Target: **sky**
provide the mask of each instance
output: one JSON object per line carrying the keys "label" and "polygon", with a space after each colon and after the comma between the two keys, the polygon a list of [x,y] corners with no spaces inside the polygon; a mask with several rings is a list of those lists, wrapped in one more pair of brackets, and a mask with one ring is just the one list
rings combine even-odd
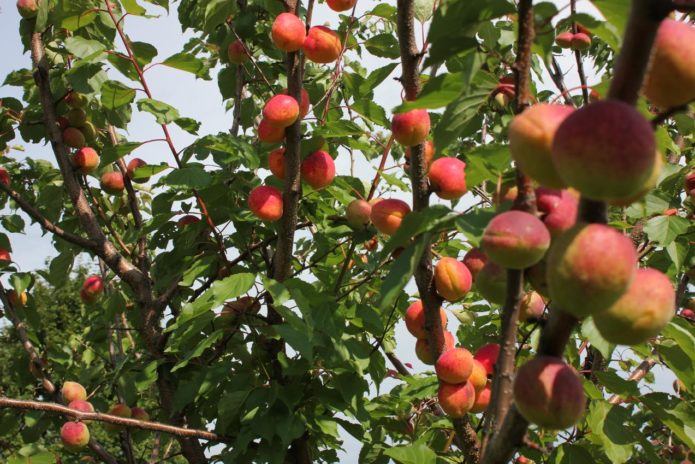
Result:
{"label": "sky", "polygon": [[[228,130],[231,125],[231,112],[225,112],[215,76],[218,69],[213,71],[213,79],[209,81],[197,79],[191,74],[162,66],[156,66],[147,71],[147,78],[154,97],[178,108],[181,116],[193,118],[202,122],[200,136]],[[191,36],[190,32],[182,35],[174,8],[168,16],[162,8],[148,6],[148,13],[159,15],[158,19],[145,19],[129,16],[125,21],[125,29],[131,39],[149,42],[157,48],[159,61],[178,52]],[[0,0],[0,43],[3,51],[0,63],[0,78],[13,70],[31,67],[29,53],[23,53],[18,33],[19,16],[12,0]],[[28,227],[25,234],[11,234],[14,260],[22,271],[33,271],[44,268],[46,259],[56,254],[49,240],[36,225]],[[161,130],[151,115],[135,112],[127,134],[129,141],[142,141],[161,137]],[[134,154],[152,164],[163,162],[173,164],[170,151],[164,143],[149,143],[138,149]],[[390,78],[375,91],[377,103],[389,110],[400,103],[400,90]],[[28,157],[55,161],[49,147],[40,145],[25,145],[25,151],[12,151],[11,156],[19,158]],[[562,69],[567,73],[565,78],[567,87],[572,89],[580,84],[573,59],[567,51],[558,58]],[[413,343],[401,343],[396,352],[400,359],[413,364],[415,373],[428,370],[414,355]],[[315,5],[314,24],[337,23],[337,15],[323,3]],[[360,445],[345,433],[345,452],[341,454],[341,462],[356,463]],[[194,141],[195,137],[172,125],[170,129],[175,146],[180,150]],[[659,390],[670,391],[673,374],[662,368],[656,367]],[[368,69],[376,69],[390,61],[369,56],[360,63]],[[349,172],[349,157],[341,151],[336,160],[337,172]],[[361,160],[358,163],[359,173],[366,172],[362,178],[368,181],[373,177],[375,167]],[[396,340],[411,340],[411,336],[401,322],[396,329]],[[577,10],[597,15],[596,11],[587,0],[579,0]],[[22,97],[15,87],[0,87],[0,96]],[[374,2],[359,0],[357,14],[373,7]],[[455,332],[458,324],[454,316],[449,316],[449,330]],[[541,88],[555,90],[546,75]],[[590,85],[598,79],[589,67],[587,71]],[[382,387],[387,390],[396,383],[388,379]],[[406,289],[411,294],[417,293],[412,281]],[[396,68],[394,75],[400,75],[400,68]],[[556,4],[563,5],[567,2],[556,0]],[[403,199],[409,199],[407,194],[402,194]],[[462,205],[470,204],[468,199]],[[388,0],[394,5],[396,0]],[[270,173],[262,171],[263,176]]]}

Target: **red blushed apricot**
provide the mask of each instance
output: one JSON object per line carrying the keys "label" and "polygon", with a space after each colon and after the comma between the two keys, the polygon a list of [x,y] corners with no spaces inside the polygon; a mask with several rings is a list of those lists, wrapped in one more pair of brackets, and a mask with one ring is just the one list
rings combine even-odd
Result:
{"label": "red blushed apricot", "polygon": [[262,119],[259,124],[257,131],[257,135],[259,140],[264,143],[279,143],[283,141],[285,137],[285,129],[281,127],[274,126],[265,119]]}
{"label": "red blushed apricot", "polygon": [[38,13],[39,5],[37,0],[17,0],[17,8],[19,13],[21,17],[27,19],[34,18]]}
{"label": "red blushed apricot", "polygon": [[285,179],[285,162],[284,158],[285,150],[284,148],[278,148],[272,151],[271,151],[268,157],[268,165],[269,169],[273,175],[280,179]]}
{"label": "red blushed apricot", "polygon": [[94,172],[99,167],[100,161],[99,155],[92,147],[84,147],[77,151],[73,157],[73,165],[78,173],[85,175]]}
{"label": "red blushed apricot", "polygon": [[[111,407],[107,414],[125,418],[132,418],[132,410],[126,405],[122,403],[118,403]],[[104,426],[105,429],[111,432],[118,432],[123,430],[123,426],[111,423],[105,423]]]}
{"label": "red blushed apricot", "polygon": [[675,293],[674,286],[666,275],[654,269],[638,269],[635,277],[627,291],[612,305],[608,309],[595,313],[593,317],[595,325],[604,338],[614,344],[633,345],[641,343],[655,336],[669,323],[675,312]]}
{"label": "red blushed apricot", "polygon": [[227,51],[229,61],[234,64],[241,64],[248,60],[248,56],[242,40],[235,40],[229,44]]}
{"label": "red blushed apricot", "polygon": [[663,167],[664,162],[661,155],[657,149],[654,155],[655,162],[651,173],[647,180],[646,180],[638,193],[627,198],[613,199],[609,199],[608,203],[615,206],[627,206],[635,202],[640,200],[656,187]]}
{"label": "red blushed apricot", "polygon": [[506,269],[489,260],[480,271],[476,277],[475,284],[477,289],[481,296],[491,303],[498,304],[503,304],[505,300],[507,284],[506,281]]}
{"label": "red blushed apricot", "polygon": [[127,174],[130,179],[136,182],[146,182],[151,178],[148,176],[137,176],[134,172],[138,169],[147,166],[147,163],[143,160],[139,158],[134,158],[128,162],[127,167]]}
{"label": "red blushed apricot", "polygon": [[[311,105],[310,98],[308,92],[302,87],[300,92],[299,113],[299,119],[303,119],[308,113],[310,109]],[[282,94],[288,95],[288,89],[284,89]]]}
{"label": "red blushed apricot", "polygon": [[341,41],[337,33],[324,26],[315,26],[310,29],[303,46],[305,57],[316,63],[330,63],[336,61],[340,55],[342,48]]}
{"label": "red blushed apricot", "polygon": [[27,304],[28,300],[28,295],[26,292],[22,292],[18,297],[16,290],[11,290],[7,292],[7,296],[10,303],[12,305],[15,307],[23,307]]}
{"label": "red blushed apricot", "polygon": [[512,157],[524,174],[531,177],[542,185],[554,188],[561,188],[566,185],[555,169],[551,160],[553,139],[558,128],[561,124],[574,110],[572,106],[548,104],[536,104],[513,118],[509,131],[510,150]]}
{"label": "red blushed apricot", "polygon": [[[434,365],[435,363],[430,348],[429,342],[427,338],[421,338],[416,341],[415,349],[416,355],[421,362],[428,365]],[[442,353],[443,353],[455,348],[455,341],[453,335],[448,331],[444,331],[444,345]]]}
{"label": "red blushed apricot", "polygon": [[483,364],[474,358],[473,362],[471,374],[468,380],[468,383],[471,383],[477,393],[482,391],[488,383],[487,372]]}
{"label": "red blushed apricot", "polygon": [[282,194],[277,188],[270,186],[260,186],[253,189],[249,195],[248,204],[251,212],[259,218],[266,221],[275,221],[281,218],[283,213],[283,201]]}
{"label": "red blushed apricot", "polygon": [[362,229],[369,224],[372,207],[369,202],[362,199],[356,199],[349,203],[346,209],[346,216],[348,224],[355,229]]}
{"label": "red blushed apricot", "polygon": [[333,11],[340,12],[346,11],[354,7],[358,0],[327,0],[327,4]]}
{"label": "red blushed apricot", "polygon": [[280,94],[272,97],[267,101],[263,109],[263,119],[267,121],[270,125],[283,128],[290,126],[297,120],[300,111],[298,102],[292,97],[288,95]]}
{"label": "red blushed apricot", "polygon": [[450,257],[444,257],[437,263],[434,273],[434,279],[437,292],[441,297],[450,302],[455,302],[461,300],[470,291],[472,283],[472,277],[469,270],[462,262]]}
{"label": "red blushed apricot", "polygon": [[558,129],[553,140],[552,151],[552,161],[557,172],[566,184],[576,189],[589,199],[605,201],[627,199],[639,193],[654,169],[656,144],[654,134],[649,121],[631,106],[616,100],[603,100],[580,108],[567,117]]}
{"label": "red blushed apricot", "polygon": [[9,251],[5,249],[0,248],[0,261],[11,261],[11,256]]}
{"label": "red blushed apricot", "polygon": [[457,199],[464,195],[467,191],[465,172],[464,170],[466,165],[463,161],[453,157],[442,157],[432,162],[429,169],[428,176],[432,189],[440,198],[450,200]]}
{"label": "red blushed apricot", "polygon": [[408,112],[393,114],[391,130],[396,141],[405,146],[410,147],[424,142],[430,130],[430,118],[428,112],[423,109],[415,109]]}
{"label": "red blushed apricot", "polygon": [[538,210],[542,214],[541,219],[552,236],[554,237],[569,229],[575,225],[578,211],[579,200],[577,195],[568,190],[556,190],[543,187],[536,188],[536,199]]}
{"label": "red blushed apricot", "polygon": [[572,38],[574,34],[570,31],[566,31],[559,34],[555,37],[555,43],[562,48],[571,48],[572,44]]}
{"label": "red blushed apricot", "polygon": [[137,407],[133,407],[132,409],[131,407],[132,418],[136,420],[145,421],[145,422],[150,421],[150,415],[142,408]]}
{"label": "red blushed apricot", "polygon": [[546,273],[549,289],[550,298],[558,307],[580,319],[601,312],[617,301],[633,281],[637,267],[637,254],[631,240],[611,227],[600,224],[580,224],[557,237],[548,255]]}
{"label": "red blushed apricot", "polygon": [[582,384],[575,370],[559,358],[544,356],[540,356],[530,360],[518,370],[513,387],[514,401],[521,415],[530,422],[545,428],[556,430],[561,430],[576,424],[584,414],[586,399]]}
{"label": "red blushed apricot", "polygon": [[441,407],[448,416],[455,418],[460,418],[465,416],[471,409],[475,400],[475,391],[472,385],[466,381],[466,383],[452,384],[443,382],[439,384],[438,396],[438,400]]}
{"label": "red blushed apricot", "polygon": [[5,184],[3,185],[9,186],[10,184],[10,176],[9,172],[5,169],[4,168],[0,168],[0,183]]}
{"label": "red blushed apricot", "polygon": [[499,355],[500,349],[500,344],[488,344],[481,347],[476,351],[474,355],[474,359],[478,361],[482,364],[485,369],[487,374],[492,374]]}
{"label": "red blushed apricot", "polygon": [[61,429],[60,436],[65,448],[71,451],[78,451],[84,448],[88,445],[90,438],[90,434],[86,425],[81,422],[66,422]]}
{"label": "red blushed apricot", "polygon": [[122,193],[125,188],[124,178],[121,172],[114,171],[102,174],[100,181],[101,188],[107,193],[114,195]]}
{"label": "red blushed apricot", "polygon": [[181,217],[177,222],[178,227],[184,227],[191,224],[199,223],[202,220],[198,217],[193,215],[186,215],[182,217]]}
{"label": "red blushed apricot", "polygon": [[370,218],[375,227],[382,233],[390,236],[396,232],[405,216],[411,212],[410,207],[404,201],[396,199],[384,199],[373,205]]}
{"label": "red blushed apricot", "polygon": [[540,294],[534,291],[526,293],[522,298],[520,304],[519,320],[522,322],[537,320],[541,318],[545,310],[545,302]]}
{"label": "red blushed apricot", "polygon": [[[421,300],[416,300],[407,309],[405,317],[405,322],[407,330],[417,339],[423,339],[427,337],[427,333],[425,329],[425,317],[423,304]],[[445,311],[440,307],[440,318],[442,327],[446,327],[447,321],[447,316]]]}
{"label": "red blushed apricot", "polygon": [[654,44],[650,66],[647,74],[643,91],[647,98],[656,105],[665,108],[681,105],[695,99],[695,49],[695,27],[688,23],[670,19],[666,19],[661,22]]}
{"label": "red blushed apricot", "polygon": [[484,388],[480,392],[476,392],[475,400],[473,405],[470,410],[470,412],[475,414],[485,412],[488,406],[491,399],[492,393],[491,382],[488,381]]}
{"label": "red blushed apricot", "polygon": [[85,401],[87,398],[87,393],[84,387],[80,384],[76,382],[68,381],[63,384],[61,392],[63,398],[65,402],[69,403],[73,401],[80,400]]}
{"label": "red blushed apricot", "polygon": [[88,277],[84,282],[82,288],[87,294],[92,295],[96,295],[102,293],[104,289],[103,279],[99,276],[94,275]]}
{"label": "red blushed apricot", "polygon": [[316,190],[324,188],[331,184],[334,178],[336,173],[334,160],[328,153],[322,150],[317,150],[304,159],[301,164],[301,172],[302,180]]}
{"label": "red blushed apricot", "polygon": [[474,280],[487,261],[487,255],[478,248],[472,248],[467,252],[462,261],[466,266],[469,270]]}
{"label": "red blushed apricot", "polygon": [[77,128],[73,127],[67,127],[63,132],[62,136],[64,144],[69,147],[79,149],[84,147],[86,142],[84,134]]}
{"label": "red blushed apricot", "polygon": [[452,384],[465,383],[472,373],[473,365],[473,355],[467,350],[463,348],[454,348],[442,354],[435,364],[435,371],[440,381],[446,382]]}
{"label": "red blushed apricot", "polygon": [[287,52],[294,52],[302,48],[306,37],[306,27],[303,21],[299,19],[296,15],[289,13],[282,13],[274,20],[271,30],[271,37],[274,44],[281,50]]}
{"label": "red blushed apricot", "polygon": [[73,400],[75,401],[71,401],[68,405],[69,408],[72,409],[83,412],[94,412],[94,408],[90,402],[82,400]]}
{"label": "red blushed apricot", "polygon": [[542,221],[532,214],[520,211],[512,210],[497,215],[489,223],[484,232],[481,244],[483,250],[490,260],[506,268],[513,269],[522,269],[532,266],[542,259],[550,244],[550,234]]}
{"label": "red blushed apricot", "polygon": [[572,49],[582,51],[589,49],[591,46],[592,40],[590,36],[581,32],[572,35],[571,45]]}
{"label": "red blushed apricot", "polygon": [[[434,143],[430,140],[426,140],[424,143],[424,149],[423,154],[425,162],[426,167],[430,166],[434,157],[435,151]],[[411,153],[411,148],[406,146],[405,153],[405,159],[408,164],[410,163]]]}

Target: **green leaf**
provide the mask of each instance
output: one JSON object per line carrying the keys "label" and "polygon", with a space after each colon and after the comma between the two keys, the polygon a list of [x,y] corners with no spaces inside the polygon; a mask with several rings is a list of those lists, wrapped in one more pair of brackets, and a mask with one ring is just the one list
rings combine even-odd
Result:
{"label": "green leaf", "polygon": [[384,259],[395,249],[408,243],[414,237],[421,234],[434,231],[434,230],[452,222],[456,216],[452,213],[450,209],[442,205],[433,205],[421,211],[417,211],[407,214],[395,234],[393,234],[382,250],[381,255]]}
{"label": "green leaf", "polygon": [[682,440],[688,448],[695,449],[695,406],[690,402],[684,401],[679,398],[672,397],[664,393],[653,393],[645,395],[640,399],[654,414],[658,418],[672,430],[676,436]]}
{"label": "green leaf", "polygon": [[615,394],[617,394],[625,398],[632,396],[636,396],[641,395],[637,386],[637,382],[626,380],[619,376],[613,371],[594,371],[593,373],[599,380],[601,385],[605,386],[607,390]]}
{"label": "green leaf", "polygon": [[126,86],[120,82],[111,80],[110,80],[103,83],[101,87],[101,104],[106,108],[112,110],[125,105],[129,105],[135,98],[136,90]]}
{"label": "green leaf", "polygon": [[[455,101],[448,105],[434,131],[434,145],[439,149],[443,149],[449,145],[458,137],[464,134],[472,122],[477,122],[479,110],[488,102],[489,95],[489,91],[477,91],[471,94],[459,96]],[[476,124],[476,131],[480,125]]]}
{"label": "green leaf", "polygon": [[106,50],[106,46],[99,41],[86,39],[78,36],[75,36],[65,39],[65,46],[68,52],[80,58],[85,59],[101,53]]}
{"label": "green leaf", "polygon": [[211,174],[205,171],[202,166],[190,166],[174,170],[163,179],[162,182],[170,186],[179,187],[185,187],[199,189],[209,186],[212,182],[212,178]]}
{"label": "green leaf", "polygon": [[679,379],[684,382],[689,390],[695,389],[695,372],[692,367],[692,360],[695,359],[695,333],[692,324],[680,318],[675,318],[661,332],[664,339],[657,347],[659,353],[664,361]]}
{"label": "green leaf", "polygon": [[634,445],[638,440],[637,435],[634,430],[629,426],[630,414],[628,410],[618,405],[612,405],[604,401],[592,401],[589,408],[589,412],[587,416],[587,422],[591,430],[590,439],[598,443],[609,458],[612,463],[620,464],[628,461],[632,455]]}
{"label": "green leaf", "polygon": [[182,117],[183,118],[178,118],[173,122],[182,129],[189,133],[193,135],[197,135],[201,125],[201,123],[195,119]]}
{"label": "green leaf", "polygon": [[138,108],[142,111],[146,111],[153,115],[159,124],[168,124],[180,117],[177,109],[163,102],[157,100],[146,98],[148,99],[142,99],[137,102]]}
{"label": "green leaf", "polygon": [[396,300],[412,276],[424,251],[425,247],[429,242],[430,238],[430,234],[425,234],[420,236],[409,246],[401,253],[391,266],[388,274],[384,280],[380,293],[378,307],[383,311],[395,304]]}
{"label": "green leaf", "polygon": [[427,21],[431,18],[433,14],[435,1],[433,0],[415,0],[414,5],[414,15],[417,20],[423,23]]}
{"label": "green leaf", "polygon": [[434,109],[443,107],[449,104],[457,98],[461,93],[465,85],[463,78],[462,73],[445,73],[437,76],[427,81],[417,99],[413,101],[406,102],[394,109],[395,113],[407,111],[418,108]]}
{"label": "green leaf", "polygon": [[373,94],[375,88],[385,80],[394,70],[398,65],[397,63],[391,63],[387,65],[380,68],[378,68],[371,72],[367,78],[359,85],[359,93],[365,95],[369,94]]}
{"label": "green leaf", "polygon": [[126,142],[113,146],[105,147],[101,153],[101,164],[105,166],[109,164],[114,162],[130,153],[142,145],[142,142]]}
{"label": "green leaf", "polygon": [[181,52],[171,56],[164,60],[161,64],[169,67],[191,73],[199,77],[206,79],[211,79],[208,75],[207,68],[204,62],[193,55],[185,52]]}
{"label": "green leaf", "polygon": [[315,129],[313,134],[322,136],[325,138],[335,138],[356,135],[360,135],[364,134],[364,129],[352,121],[342,120],[328,122],[324,125]]}
{"label": "green leaf", "polygon": [[628,0],[592,0],[593,5],[597,8],[606,19],[609,24],[616,29],[615,34],[619,39],[623,37],[630,11],[631,2]]}
{"label": "green leaf", "polygon": [[592,318],[587,318],[582,322],[581,329],[582,334],[591,344],[594,347],[607,359],[609,359],[615,346],[606,340],[605,340],[596,327]]}
{"label": "green leaf", "polygon": [[595,461],[590,453],[585,447],[575,444],[569,444],[565,443],[554,449],[554,450],[549,459],[549,464],[587,464]]}
{"label": "green leaf", "polygon": [[373,55],[383,58],[396,58],[400,57],[400,50],[398,42],[394,35],[383,33],[385,34],[380,34],[370,37],[364,44],[365,48]]}
{"label": "green leaf", "polygon": [[690,223],[687,219],[676,216],[659,216],[648,220],[644,227],[644,231],[651,241],[655,241],[661,246],[666,247],[677,237],[687,231]]}
{"label": "green leaf", "polygon": [[228,17],[232,16],[236,9],[236,2],[225,0],[211,0],[205,3],[205,18],[204,31],[208,33],[212,31],[225,21]]}
{"label": "green leaf", "polygon": [[397,462],[403,464],[435,464],[437,460],[437,455],[431,448],[424,443],[420,442],[417,442],[409,445],[390,448],[384,451],[384,454],[392,458]]}
{"label": "green leaf", "polygon": [[467,165],[466,170],[466,184],[469,190],[481,184],[484,180],[491,179],[495,179],[509,168],[511,161],[510,151],[508,145],[492,144],[487,144],[474,147],[466,156]]}
{"label": "green leaf", "polygon": [[136,0],[121,0],[122,4],[125,9],[129,14],[139,16],[143,15],[146,11],[144,8],[137,4]]}

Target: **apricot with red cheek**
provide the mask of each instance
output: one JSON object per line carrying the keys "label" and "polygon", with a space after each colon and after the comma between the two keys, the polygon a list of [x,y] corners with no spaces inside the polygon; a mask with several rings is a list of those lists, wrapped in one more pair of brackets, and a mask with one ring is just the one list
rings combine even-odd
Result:
{"label": "apricot with red cheek", "polygon": [[[106,413],[108,414],[120,417],[127,418],[132,418],[132,410],[126,405],[122,403],[118,403],[111,407],[111,409]],[[104,426],[105,429],[111,432],[119,432],[124,429],[124,426],[112,423],[105,423]]]}
{"label": "apricot with red cheek", "polygon": [[673,284],[668,277],[661,272],[654,269],[638,269],[636,275],[627,291],[612,305],[608,309],[595,313],[593,317],[597,329],[606,340],[612,343],[626,345],[635,345],[646,341],[650,338],[656,336],[671,320],[675,312],[675,292]]}
{"label": "apricot with red cheek", "polygon": [[524,322],[537,320],[541,318],[545,310],[545,302],[540,294],[534,291],[525,293],[520,302],[519,321]]}
{"label": "apricot with red cheek", "polygon": [[473,355],[467,350],[463,348],[454,348],[442,354],[436,362],[435,367],[436,374],[440,381],[455,384],[466,382],[472,373],[473,365]]}
{"label": "apricot with red cheek", "polygon": [[[311,105],[310,98],[308,92],[302,87],[300,92],[299,113],[299,119],[303,119],[308,113],[310,109]],[[288,89],[284,89],[282,94],[289,95]]]}
{"label": "apricot with red cheek", "polygon": [[139,182],[143,183],[149,181],[150,177],[148,176],[137,175],[136,172],[137,169],[147,166],[147,163],[143,160],[139,158],[134,158],[128,162],[126,170],[128,176],[132,181]]}
{"label": "apricot with red cheek", "polygon": [[487,372],[483,364],[474,358],[473,362],[471,374],[468,381],[474,388],[476,392],[480,392],[484,389],[488,382]]}
{"label": "apricot with red cheek", "polygon": [[[406,329],[417,339],[422,339],[427,337],[427,333],[425,329],[425,322],[424,307],[421,300],[417,300],[411,304],[406,311],[405,318]],[[440,318],[442,327],[446,327],[447,321],[447,316],[445,311],[440,307]]]}
{"label": "apricot with red cheek", "polygon": [[492,393],[491,382],[488,381],[484,388],[480,392],[476,392],[475,400],[473,405],[470,410],[470,412],[475,414],[485,412],[490,402]]}
{"label": "apricot with red cheek", "polygon": [[554,188],[561,188],[566,185],[552,163],[552,145],[556,133],[562,122],[575,111],[571,106],[550,104],[536,104],[513,118],[509,131],[510,150],[512,157],[522,171],[542,185]]}
{"label": "apricot with red cheek", "polygon": [[283,211],[283,201],[282,194],[277,188],[270,186],[258,186],[251,191],[248,201],[248,205],[252,213],[262,220],[269,221],[276,221],[282,217]]}
{"label": "apricot with red cheek", "polygon": [[61,392],[63,398],[66,403],[78,400],[86,401],[87,397],[87,393],[84,387],[80,384],[76,382],[70,381],[66,381],[63,385]]}
{"label": "apricot with red cheek", "polygon": [[84,135],[78,128],[72,127],[67,127],[63,132],[62,136],[64,144],[69,147],[79,149],[84,147],[86,142]]}
{"label": "apricot with red cheek", "polygon": [[453,157],[442,157],[434,161],[430,166],[428,174],[428,178],[432,189],[440,198],[450,200],[458,199],[467,192],[465,169],[466,164],[462,161]]}
{"label": "apricot with red cheek", "polygon": [[100,181],[101,188],[107,193],[114,195],[121,194],[125,188],[124,178],[121,172],[114,171],[102,174]]}
{"label": "apricot with red cheek", "polygon": [[474,355],[474,359],[480,362],[483,366],[488,374],[492,374],[498,358],[500,350],[500,344],[485,344],[477,350]]}
{"label": "apricot with red cheek", "polygon": [[536,188],[536,199],[538,211],[542,214],[541,219],[552,236],[554,237],[569,229],[575,225],[578,211],[579,201],[578,196],[569,190],[556,190],[543,187]]}
{"label": "apricot with red cheek", "polygon": [[520,211],[512,210],[497,215],[489,223],[484,232],[481,242],[481,247],[490,260],[508,269],[522,269],[532,266],[542,259],[550,245],[550,234],[542,221],[532,214]]}
{"label": "apricot with red cheek", "polygon": [[548,254],[546,273],[550,298],[558,307],[580,319],[603,311],[617,301],[628,288],[635,277],[637,266],[637,254],[631,240],[611,227],[601,224],[579,224],[557,237]]}
{"label": "apricot with red cheek", "polygon": [[248,60],[248,56],[246,52],[245,46],[241,40],[235,40],[229,44],[227,51],[228,58],[231,63],[236,64],[241,64]]}
{"label": "apricot with red cheek", "polygon": [[476,277],[475,284],[478,291],[485,299],[491,303],[498,304],[503,304],[505,300],[507,284],[506,279],[506,269],[489,260],[480,271]]}
{"label": "apricot with red cheek", "polygon": [[306,58],[316,63],[330,63],[336,61],[340,55],[342,48],[341,40],[337,33],[325,26],[313,26],[309,31],[303,45]]}
{"label": "apricot with red cheek", "polygon": [[27,304],[28,300],[28,295],[26,292],[22,292],[18,297],[16,290],[11,290],[7,292],[7,296],[10,303],[12,305],[15,307],[23,307]]}
{"label": "apricot with red cheek", "polygon": [[11,261],[11,256],[9,251],[5,249],[0,248],[0,261]]}
{"label": "apricot with red cheek", "polygon": [[333,11],[337,12],[341,12],[346,11],[353,8],[357,2],[357,0],[327,0],[327,4]]}
{"label": "apricot with red cheek", "polygon": [[544,356],[540,356],[530,360],[519,369],[514,381],[513,392],[515,404],[521,415],[530,422],[545,428],[556,430],[561,430],[576,424],[584,414],[586,399],[582,384],[576,371],[559,358]]}
{"label": "apricot with red cheek", "polygon": [[468,269],[463,262],[459,261],[454,258],[444,257],[437,263],[434,273],[434,279],[437,292],[441,297],[450,302],[455,302],[461,300],[470,291],[472,283],[472,277]]}
{"label": "apricot with red cheek", "polygon": [[33,18],[37,16],[39,7],[38,0],[17,0],[16,6],[21,17],[27,19]]}
{"label": "apricot with red cheek", "polygon": [[70,451],[78,451],[84,448],[88,445],[90,438],[90,434],[86,425],[81,422],[67,422],[62,427],[60,433],[61,440],[66,449]]}
{"label": "apricot with red cheek", "polygon": [[370,218],[372,207],[369,202],[362,199],[356,199],[349,203],[346,209],[346,216],[348,224],[355,229],[362,229],[370,223]]}
{"label": "apricot with red cheek", "polygon": [[639,193],[654,170],[656,145],[654,133],[648,120],[631,106],[616,100],[603,100],[580,108],[567,117],[557,130],[552,144],[552,162],[559,175],[566,184],[576,189],[586,198],[602,201],[618,201],[630,198]]}
{"label": "apricot with red cheek", "polygon": [[486,263],[487,261],[487,255],[478,248],[472,248],[464,255],[463,262],[469,270],[472,276],[473,280],[475,280],[477,275]]}
{"label": "apricot with red cheek", "polygon": [[257,130],[257,135],[259,140],[264,143],[279,143],[283,141],[285,137],[285,128],[275,126],[270,123],[265,119],[262,119],[259,124]]}
{"label": "apricot with red cheek", "polygon": [[665,108],[682,105],[695,99],[695,46],[695,28],[688,22],[679,21],[672,19],[666,19],[661,22],[657,33],[652,51],[651,63],[645,81],[643,91],[647,98],[656,105]]}
{"label": "apricot with red cheek", "polygon": [[65,96],[63,100],[69,108],[83,108],[88,104],[87,98],[83,95],[79,93],[74,91],[69,91]]}
{"label": "apricot with red cheek", "polygon": [[0,168],[0,183],[5,184],[3,185],[9,186],[10,184],[10,176],[9,172],[5,169],[4,168]]}
{"label": "apricot with red cheek", "polygon": [[284,128],[293,124],[297,119],[300,111],[298,102],[292,97],[288,95],[280,94],[272,97],[267,101],[263,109],[263,119],[267,121],[267,123],[276,127]]}
{"label": "apricot with red cheek", "polygon": [[336,174],[334,159],[326,152],[322,150],[317,150],[304,159],[301,164],[301,174],[302,180],[316,190],[324,188],[331,184]]}
{"label": "apricot with red cheek", "polygon": [[475,391],[473,387],[470,383],[451,384],[449,383],[440,383],[438,394],[438,398],[439,404],[446,414],[451,417],[456,418],[464,417],[471,409],[475,401]]}
{"label": "apricot with red cheek", "polygon": [[285,157],[284,159],[285,149],[283,148],[278,148],[271,151],[268,157],[268,165],[269,169],[274,176],[280,179],[285,179]]}
{"label": "apricot with red cheek", "polygon": [[[435,361],[432,355],[428,339],[426,338],[419,338],[416,342],[415,349],[416,355],[421,362],[428,365],[434,365]],[[442,353],[443,353],[455,348],[455,341],[453,335],[448,331],[444,331],[444,345]]]}
{"label": "apricot with red cheek", "polygon": [[202,220],[198,217],[193,215],[186,215],[182,217],[181,217],[177,222],[178,227],[184,227],[191,224],[199,223]]}
{"label": "apricot with red cheek", "polygon": [[94,408],[90,402],[83,400],[73,400],[75,401],[71,401],[68,405],[69,408],[72,409],[83,412],[94,412]]}
{"label": "apricot with red cheek", "polygon": [[581,32],[579,32],[572,35],[571,44],[572,49],[582,51],[588,50],[591,46],[592,40],[590,36]]}
{"label": "apricot with red cheek", "polygon": [[295,15],[291,13],[282,13],[274,20],[271,30],[271,37],[274,44],[281,50],[287,52],[294,52],[302,48],[306,37],[306,27],[303,21]]}
{"label": "apricot with red cheek", "polygon": [[424,142],[430,130],[430,118],[428,112],[423,109],[417,109],[406,112],[394,114],[392,120],[391,130],[396,141],[407,147],[418,145]]}
{"label": "apricot with red cheek", "polygon": [[398,229],[405,216],[411,212],[409,205],[402,200],[394,199],[384,199],[373,205],[370,217],[373,224],[381,233],[388,235],[394,234]]}
{"label": "apricot with red cheek", "polygon": [[100,161],[100,156],[92,147],[84,147],[77,151],[73,157],[73,165],[78,173],[85,175],[94,172],[99,167]]}
{"label": "apricot with red cheek", "polygon": [[568,31],[557,34],[555,38],[555,43],[562,48],[571,48],[572,44],[573,32]]}
{"label": "apricot with red cheek", "polygon": [[131,407],[132,418],[136,420],[145,421],[145,422],[150,421],[150,417],[148,413],[142,408],[138,407],[133,407],[132,409]]}

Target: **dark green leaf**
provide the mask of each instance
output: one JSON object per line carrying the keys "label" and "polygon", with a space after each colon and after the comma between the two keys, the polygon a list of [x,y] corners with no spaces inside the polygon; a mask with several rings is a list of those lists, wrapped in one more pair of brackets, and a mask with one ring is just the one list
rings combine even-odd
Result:
{"label": "dark green leaf", "polygon": [[157,123],[162,124],[168,124],[176,120],[179,116],[178,110],[173,107],[172,106],[160,101],[147,98],[149,99],[142,99],[137,102],[138,107],[141,111],[145,111],[155,116]]}

